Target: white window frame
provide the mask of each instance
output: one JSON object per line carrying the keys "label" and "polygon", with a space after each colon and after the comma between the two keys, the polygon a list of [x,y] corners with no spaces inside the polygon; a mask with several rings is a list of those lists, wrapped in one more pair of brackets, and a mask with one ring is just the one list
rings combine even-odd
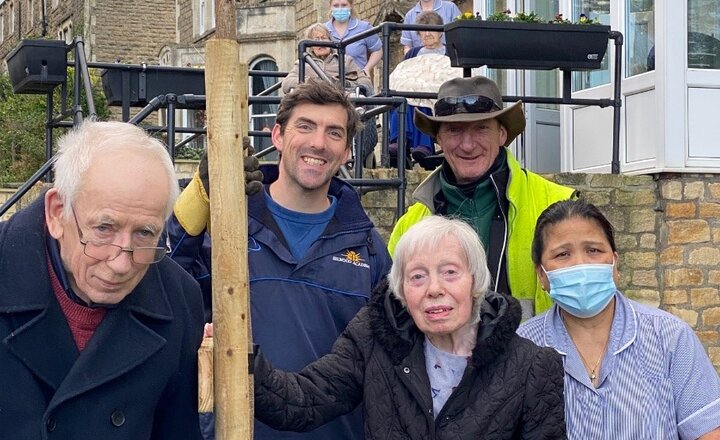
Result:
{"label": "white window frame", "polygon": [[62,40],[66,42],[66,44],[71,44],[73,37],[73,25],[72,20],[67,20],[62,23],[58,29],[57,35],[59,40]]}
{"label": "white window frame", "polygon": [[196,26],[197,24],[195,35],[198,36],[202,36],[207,32],[215,28],[216,19],[215,18],[215,0],[196,0],[196,6],[194,9],[194,13],[196,13]]}

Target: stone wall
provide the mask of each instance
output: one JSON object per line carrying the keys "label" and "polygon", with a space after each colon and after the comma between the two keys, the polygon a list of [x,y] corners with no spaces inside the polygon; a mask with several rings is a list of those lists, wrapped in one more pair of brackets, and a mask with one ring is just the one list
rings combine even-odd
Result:
{"label": "stone wall", "polygon": [[[666,174],[651,176],[636,176],[593,174],[563,174],[545,176],[551,180],[577,189],[584,198],[597,205],[611,221],[616,231],[616,241],[620,256],[619,264],[620,280],[619,287],[626,295],[643,303],[669,311],[684,320],[693,328],[705,347],[715,366],[720,370],[720,175]],[[363,205],[383,237],[387,239],[396,220],[396,189],[367,192],[362,197]],[[410,204],[413,190],[429,173],[418,169],[407,172],[406,206]],[[196,161],[177,161],[179,177],[190,177],[198,165]],[[378,178],[396,177],[396,170],[377,169],[367,171],[367,176]],[[14,190],[0,190],[0,203],[10,196]],[[23,202],[27,202],[41,191],[40,184]]]}
{"label": "stone wall", "polygon": [[88,2],[90,22],[86,34],[91,49],[89,56],[90,61],[113,62],[120,59],[122,63],[140,64],[139,63],[157,64],[159,51],[165,44],[176,41],[176,9],[175,0],[155,0],[150,2],[145,0],[124,0],[121,5],[115,0],[85,0]]}
{"label": "stone wall", "polygon": [[[110,0],[58,0],[57,6],[52,6],[52,0],[46,0],[47,38],[58,38],[58,31],[65,25],[71,25],[71,36],[79,35],[84,37],[87,57],[90,61],[103,62],[114,62],[119,59],[124,63],[140,63],[157,64],[159,51],[163,45],[176,41],[176,9],[175,0],[157,0],[150,2],[142,0],[126,0],[121,3]],[[24,0],[14,0],[0,5],[5,21],[5,38],[0,44],[0,57],[5,57],[17,44],[21,38],[37,38],[41,36],[41,1],[34,1],[32,16],[27,8],[28,2]],[[9,5],[14,4],[15,32],[9,35]]]}

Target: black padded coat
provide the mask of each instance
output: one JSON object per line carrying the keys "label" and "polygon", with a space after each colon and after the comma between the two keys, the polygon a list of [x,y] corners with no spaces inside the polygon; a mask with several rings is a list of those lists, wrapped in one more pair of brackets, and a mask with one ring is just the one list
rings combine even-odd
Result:
{"label": "black padded coat", "polygon": [[540,347],[514,333],[520,322],[521,310],[516,299],[489,291],[483,304],[476,346],[461,381],[436,418],[433,413],[429,379],[425,367],[423,336],[415,326],[410,316],[383,283],[376,290],[369,304],[360,311],[337,340],[331,353],[310,364],[299,373],[288,373],[273,369],[259,352],[255,360],[255,415],[261,421],[278,429],[301,431],[310,430],[362,404],[365,418],[365,439],[565,439],[563,391],[563,370],[560,357],[554,350]]}

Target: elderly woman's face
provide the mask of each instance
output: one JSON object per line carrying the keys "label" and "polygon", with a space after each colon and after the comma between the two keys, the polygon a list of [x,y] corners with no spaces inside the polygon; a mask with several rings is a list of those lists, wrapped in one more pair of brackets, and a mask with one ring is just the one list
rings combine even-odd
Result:
{"label": "elderly woman's face", "polygon": [[[328,56],[331,52],[331,48],[327,47],[312,47],[311,49],[315,56],[319,58],[324,58]],[[330,41],[329,36],[325,33],[318,31],[313,31],[310,36],[310,40],[315,40]]]}
{"label": "elderly woman's face", "polygon": [[421,39],[422,43],[425,48],[432,49],[438,49],[441,45],[441,38],[442,32],[427,31],[417,31]]}
{"label": "elderly woman's face", "polygon": [[443,336],[451,334],[468,324],[471,316],[473,305],[472,289],[473,281],[464,252],[455,237],[443,241],[437,249],[420,248],[415,254],[409,257],[403,272],[403,290],[408,310],[418,328],[428,336]]}
{"label": "elderly woman's face", "polygon": [[[571,217],[546,228],[544,232],[544,246],[541,257],[541,263],[545,270],[540,267],[536,268],[541,283],[544,289],[548,292],[550,287],[545,271],[549,271],[584,264],[611,264],[618,259],[617,253],[613,252],[610,244],[602,228],[596,221],[578,217]],[[614,271],[615,282],[618,282],[617,264],[615,264]]]}

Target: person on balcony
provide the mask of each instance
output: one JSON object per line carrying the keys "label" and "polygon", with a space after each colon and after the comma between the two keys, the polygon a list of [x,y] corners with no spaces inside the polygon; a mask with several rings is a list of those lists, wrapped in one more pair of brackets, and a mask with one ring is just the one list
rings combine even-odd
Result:
{"label": "person on balcony", "polygon": [[54,187],[0,226],[0,352],[0,439],[146,440],[201,439],[197,415],[197,353],[203,333],[202,296],[195,280],[166,256],[167,249],[157,244],[179,191],[175,170],[165,147],[136,126],[127,123],[86,121],[59,139]]}
{"label": "person on balcony", "polygon": [[[358,19],[353,8],[354,0],[330,0],[330,19],[325,24],[329,31],[333,41],[341,41],[371,29],[372,25],[366,21]],[[346,46],[346,56],[350,56],[361,69],[371,78],[375,67],[382,60],[383,48],[382,42],[377,34],[373,34]]]}
{"label": "person on balcony", "polygon": [[[361,95],[370,96],[373,91],[372,82],[366,72],[356,64],[352,57],[346,56],[344,61],[345,73],[344,83],[340,84],[339,71],[339,57],[336,51],[330,47],[315,46],[308,49],[308,53],[319,66],[326,77],[343,88],[353,92],[358,87]],[[315,23],[306,29],[305,38],[309,40],[331,41],[330,30],[322,23]],[[287,93],[299,84],[298,69],[298,61],[282,81],[282,92]],[[305,66],[305,79],[322,77],[320,73],[316,72],[306,61]]]}
{"label": "person on balcony", "polygon": [[[432,163],[427,163],[426,158],[434,154],[434,139],[421,131],[415,126],[413,117],[415,109],[427,115],[432,115],[432,108],[422,106],[408,105],[405,120],[406,148],[415,162],[425,169],[431,170],[435,168]],[[446,56],[446,48],[442,41],[442,32],[426,30],[416,31],[422,41],[422,46],[413,48],[405,54],[404,61],[420,56],[431,55]],[[397,166],[399,126],[398,114],[397,110],[392,110],[389,117],[389,144],[390,166]],[[418,15],[415,24],[424,25],[443,25],[443,19],[436,11],[425,11]],[[434,59],[426,64],[429,70],[417,72],[419,82],[432,75],[437,65],[438,60]],[[424,90],[428,92],[435,90]]]}
{"label": "person on balcony", "polygon": [[[418,15],[425,11],[434,11],[441,16],[444,24],[451,22],[461,15],[461,12],[457,5],[451,1],[445,0],[419,0],[416,5],[411,8],[406,14],[403,20],[403,24],[415,24]],[[403,46],[405,54],[415,47],[420,47],[423,45],[420,37],[415,31],[403,30],[401,36],[400,42]]]}
{"label": "person on balcony", "polygon": [[389,252],[393,254],[395,245],[408,228],[424,217],[433,214],[455,216],[466,219],[474,226],[488,252],[488,266],[493,277],[492,289],[520,299],[525,319],[550,308],[551,300],[538,281],[530,256],[530,249],[535,223],[541,212],[552,203],[572,197],[575,190],[551,182],[536,174],[522,168],[507,147],[525,129],[525,118],[521,101],[504,108],[501,94],[496,84],[486,77],[478,76],[470,78],[456,78],[443,83],[439,90],[432,117],[415,110],[414,123],[420,130],[436,139],[444,154],[443,162],[416,190],[413,195],[415,202],[395,225],[388,244]]}

